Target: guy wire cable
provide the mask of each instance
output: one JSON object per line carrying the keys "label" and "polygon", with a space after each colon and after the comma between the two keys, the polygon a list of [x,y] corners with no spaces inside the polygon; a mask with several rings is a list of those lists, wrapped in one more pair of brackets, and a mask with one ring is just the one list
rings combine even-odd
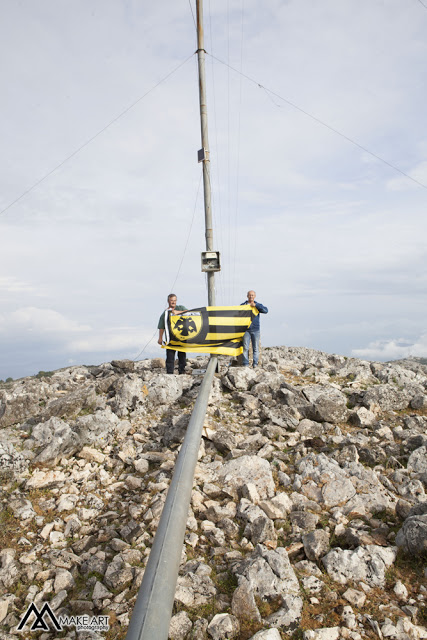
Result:
{"label": "guy wire cable", "polygon": [[[217,93],[215,79],[215,71],[214,62],[211,56],[211,78],[213,102],[213,127],[215,143],[215,161],[211,167],[210,177],[211,183],[211,192],[213,200],[213,211],[216,216],[216,211],[218,210],[219,221],[216,228],[220,230],[216,233],[218,249],[224,257],[224,235],[222,191],[221,187],[222,167],[222,161],[219,152],[217,114],[216,97]],[[214,49],[214,44],[212,32],[211,0],[208,1],[208,19],[209,27],[210,49],[212,52]],[[225,305],[224,271],[219,271],[218,278],[221,291],[221,302]],[[216,191],[213,187],[212,180],[212,175],[215,176],[214,180],[216,184]]]}
{"label": "guy wire cable", "polygon": [[193,7],[191,3],[191,0],[189,0],[189,2],[191,13],[193,18],[194,28],[195,26],[195,30],[197,33],[197,29],[196,20],[194,14]]}
{"label": "guy wire cable", "polygon": [[[236,285],[236,272],[237,250],[238,225],[239,215],[239,189],[240,167],[241,128],[242,91],[242,75],[240,76],[239,95],[238,117],[237,138],[237,155],[236,178],[236,197],[235,212],[234,235],[233,269],[233,292]],[[242,71],[243,65],[243,49],[244,27],[244,0],[241,1],[241,36],[240,59],[240,71]]]}
{"label": "guy wire cable", "polygon": [[[201,171],[197,189],[195,203],[193,209],[193,213],[191,221],[189,230],[187,235],[187,239],[184,248],[183,253],[178,269],[175,279],[172,285],[169,289],[170,292],[172,292],[177,281],[183,262],[186,252],[191,234],[192,229],[194,221],[200,189],[203,171]],[[154,333],[150,339],[139,354],[132,360],[135,361],[141,356],[152,341],[157,333],[157,328]]]}
{"label": "guy wire cable", "polygon": [[[231,181],[230,172],[231,174],[230,161],[231,152],[230,145],[230,140],[231,136],[230,131],[230,66],[230,25],[229,4],[229,0],[227,0],[227,59],[228,63],[227,76],[227,151],[227,174],[226,178],[227,190],[226,189],[227,196],[226,200],[227,208],[228,230],[228,255],[230,276],[231,278]],[[229,293],[228,304],[231,304],[232,298],[232,283],[230,278],[229,281]]]}
{"label": "guy wire cable", "polygon": [[[425,189],[427,189],[427,186],[403,171],[383,158],[357,142],[351,138],[318,118],[309,112],[303,109],[294,103],[268,88],[246,74],[237,70],[226,62],[214,56],[212,56],[220,63],[231,68],[230,69],[239,74],[251,82],[255,84],[261,89],[265,91],[267,95],[270,94],[278,98],[287,104],[313,120],[349,142],[378,160],[397,172],[414,182]],[[279,109],[281,106],[273,102]]]}
{"label": "guy wire cable", "polygon": [[26,190],[17,198],[0,211],[0,215],[4,214],[9,209],[12,207],[24,197],[32,191],[66,163],[75,156],[126,114],[160,85],[170,77],[189,61],[194,56],[194,52],[153,86],[148,91],[135,101],[90,138],[82,144],[63,160],[51,170]]}

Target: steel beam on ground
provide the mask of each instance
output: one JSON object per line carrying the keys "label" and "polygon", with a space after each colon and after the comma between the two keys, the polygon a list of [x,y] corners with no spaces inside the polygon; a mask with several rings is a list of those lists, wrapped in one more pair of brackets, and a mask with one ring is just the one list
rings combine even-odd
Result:
{"label": "steel beam on ground", "polygon": [[208,367],[200,388],[183,443],[175,464],[175,469],[149,557],[126,637],[126,640],[167,640],[172,612],[179,568],[181,557],[195,471],[209,396],[217,364],[217,357],[211,357]]}

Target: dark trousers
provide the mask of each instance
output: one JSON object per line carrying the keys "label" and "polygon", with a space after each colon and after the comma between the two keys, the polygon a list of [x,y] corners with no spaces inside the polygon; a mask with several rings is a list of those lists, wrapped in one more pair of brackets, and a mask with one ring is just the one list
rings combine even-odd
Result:
{"label": "dark trousers", "polygon": [[[169,375],[174,373],[175,350],[167,349],[166,360],[166,370]],[[178,351],[178,357],[179,373],[184,373],[186,364],[186,353]]]}

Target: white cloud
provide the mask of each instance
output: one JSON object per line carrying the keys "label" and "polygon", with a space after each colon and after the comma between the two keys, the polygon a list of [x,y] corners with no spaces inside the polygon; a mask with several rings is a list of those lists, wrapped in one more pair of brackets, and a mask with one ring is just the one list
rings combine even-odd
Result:
{"label": "white cloud", "polygon": [[15,336],[30,333],[35,335],[51,334],[56,336],[60,334],[78,333],[90,330],[90,326],[79,323],[66,317],[60,313],[52,309],[43,309],[35,307],[25,307],[9,313],[4,313],[0,315],[0,332],[7,333]]}
{"label": "white cloud", "polygon": [[40,370],[51,370],[60,368],[69,363],[97,363],[119,358],[144,358],[162,355],[157,344],[157,330],[152,327],[144,328],[140,326],[104,326],[101,322],[96,326],[83,323],[51,309],[42,309],[34,307],[25,307],[14,311],[0,314],[0,350],[2,357],[0,364],[0,379],[32,375]]}
{"label": "white cloud", "polygon": [[36,288],[29,284],[25,282],[21,281],[17,278],[13,276],[0,276],[0,291],[4,291],[10,293],[36,292]]}
{"label": "white cloud", "polygon": [[[149,341],[153,334],[149,335],[149,331],[144,330],[133,327],[119,327],[115,328],[105,328],[100,332],[91,332],[81,338],[70,341],[66,346],[67,350],[78,353],[93,352],[117,353],[135,351],[135,358],[140,349]],[[151,345],[156,342],[154,336]]]}
{"label": "white cloud", "polygon": [[369,343],[367,347],[359,349],[353,349],[351,353],[353,357],[371,360],[387,361],[392,360],[401,359],[412,356],[419,357],[427,357],[427,333],[420,336],[416,341],[412,343],[405,339],[392,339],[385,341],[378,340]]}
{"label": "white cloud", "polygon": [[149,341],[152,336],[151,331],[132,326],[106,327],[96,328],[69,318],[54,310],[31,307],[19,309],[13,312],[0,314],[0,334],[24,341],[30,336],[33,343],[39,339],[45,342],[47,335],[55,339],[57,351],[75,353],[116,352],[132,350],[136,351]]}

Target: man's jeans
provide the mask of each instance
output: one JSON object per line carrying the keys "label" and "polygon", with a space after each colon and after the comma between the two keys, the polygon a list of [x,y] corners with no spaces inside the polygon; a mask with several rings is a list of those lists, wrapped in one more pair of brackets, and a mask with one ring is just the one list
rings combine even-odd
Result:
{"label": "man's jeans", "polygon": [[255,332],[246,331],[243,337],[243,366],[249,366],[249,348],[250,342],[252,342],[253,354],[253,366],[258,366],[259,354],[260,331],[253,331]]}

